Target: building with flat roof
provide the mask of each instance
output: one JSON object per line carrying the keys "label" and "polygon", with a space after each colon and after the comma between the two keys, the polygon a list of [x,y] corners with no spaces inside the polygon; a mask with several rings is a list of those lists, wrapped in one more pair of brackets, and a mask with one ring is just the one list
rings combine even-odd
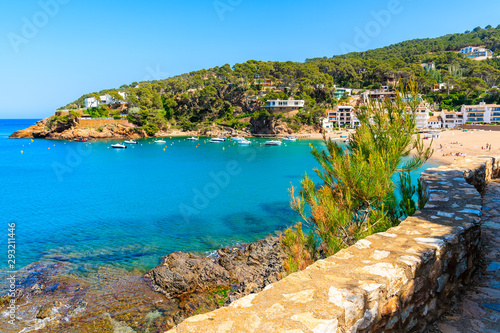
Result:
{"label": "building with flat roof", "polygon": [[85,99],[84,101],[85,105],[85,108],[98,107],[103,105],[120,104],[128,104],[125,100],[127,98],[127,94],[123,92],[118,92],[118,94],[124,99],[120,100],[113,97],[108,94],[107,94],[100,96],[99,100],[94,97],[90,97]]}
{"label": "building with flat roof", "polygon": [[361,125],[357,117],[353,106],[336,106],[335,108],[326,110],[326,117],[328,123],[330,123],[335,127],[344,126],[351,127],[355,127]]}
{"label": "building with flat roof", "polygon": [[487,104],[484,102],[482,102],[477,105],[463,105],[461,109],[464,118],[464,122],[479,123],[491,123],[500,124],[500,105],[494,104]]}
{"label": "building with flat roof", "polygon": [[288,112],[297,111],[301,108],[303,108],[305,104],[305,100],[268,100],[264,106],[269,112]]}
{"label": "building with flat roof", "polygon": [[462,48],[460,52],[460,53],[464,55],[465,57],[476,60],[483,60],[494,57],[493,56],[493,52],[490,50],[483,47],[476,47],[468,46],[470,47]]}

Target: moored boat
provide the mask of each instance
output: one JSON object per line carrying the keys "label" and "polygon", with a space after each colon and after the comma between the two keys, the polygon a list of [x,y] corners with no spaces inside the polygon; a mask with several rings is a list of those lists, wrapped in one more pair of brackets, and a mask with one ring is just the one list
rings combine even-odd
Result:
{"label": "moored boat", "polygon": [[287,136],[288,137],[282,139],[285,141],[293,141],[293,142],[297,140],[297,137],[295,136],[289,136],[291,135]]}
{"label": "moored boat", "polygon": [[138,144],[138,142],[133,140],[128,140],[123,142],[125,143],[123,144]]}
{"label": "moored boat", "polygon": [[123,149],[128,147],[124,144],[117,143],[119,144],[112,144],[111,146],[112,148]]}
{"label": "moored boat", "polygon": [[86,142],[89,140],[86,138],[80,137],[78,138],[74,138],[74,141],[81,142]]}
{"label": "moored boat", "polygon": [[155,140],[154,143],[162,143],[162,144],[167,142],[164,140],[158,139],[160,140]]}
{"label": "moored boat", "polygon": [[217,143],[224,142],[225,140],[224,138],[218,137],[216,138],[210,138],[212,139],[208,141],[211,143]]}
{"label": "moored boat", "polygon": [[238,144],[243,145],[250,145],[251,143],[252,142],[246,139],[242,139],[244,140],[240,140],[239,139]]}
{"label": "moored boat", "polygon": [[187,138],[187,140],[192,141],[197,141],[200,139],[196,137],[189,137],[191,138]]}
{"label": "moored boat", "polygon": [[267,141],[266,140],[265,145],[270,146],[280,146],[282,143],[282,141],[276,140],[269,140],[271,141]]}

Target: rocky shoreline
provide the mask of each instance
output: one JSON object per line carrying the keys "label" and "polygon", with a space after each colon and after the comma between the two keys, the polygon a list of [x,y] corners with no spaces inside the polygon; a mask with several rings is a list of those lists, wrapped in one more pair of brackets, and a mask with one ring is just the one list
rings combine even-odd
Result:
{"label": "rocky shoreline", "polygon": [[47,130],[47,123],[51,117],[38,121],[33,125],[25,129],[19,130],[8,137],[12,139],[40,139],[63,140],[71,140],[75,138],[83,137],[92,140],[127,139],[156,138],[174,136],[205,136],[209,137],[226,136],[263,137],[272,138],[294,134],[295,135],[304,135],[321,133],[320,129],[309,126],[303,126],[299,132],[293,132],[283,121],[271,120],[265,120],[251,119],[251,129],[239,130],[214,124],[209,127],[202,130],[190,131],[170,130],[158,132],[152,136],[147,134],[145,130],[132,124],[109,123],[98,127],[85,127],[81,125],[78,120],[67,123],[56,124],[53,128]]}
{"label": "rocky shoreline", "polygon": [[[260,291],[268,285],[282,279],[286,274],[282,265],[285,256],[277,237],[268,236],[264,239],[251,243],[219,249],[209,256],[183,252],[173,252],[163,259],[162,264],[143,274],[103,267],[99,268],[92,276],[79,276],[74,273],[78,268],[73,264],[63,261],[55,263],[40,262],[31,264],[19,273],[16,299],[18,319],[15,326],[5,323],[0,323],[0,332],[19,332],[22,328],[26,332],[40,330],[51,332],[84,331],[112,332],[118,330],[122,332],[163,332],[179,324],[188,317],[217,309],[251,293]],[[0,300],[0,313],[6,313],[11,298],[3,296]]]}

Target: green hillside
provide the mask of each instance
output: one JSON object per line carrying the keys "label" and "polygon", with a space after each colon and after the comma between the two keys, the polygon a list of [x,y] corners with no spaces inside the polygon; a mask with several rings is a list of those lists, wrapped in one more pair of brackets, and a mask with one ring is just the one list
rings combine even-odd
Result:
{"label": "green hillside", "polygon": [[[483,29],[478,27],[469,32],[428,39],[416,39],[373,50],[331,57],[308,59],[304,62],[265,62],[252,60],[232,66],[228,65],[193,72],[161,80],[127,84],[118,88],[87,94],[64,107],[71,109],[82,107],[86,97],[95,96],[115,91],[125,91],[128,95],[127,100],[131,107],[128,116],[136,125],[163,128],[170,126],[186,129],[194,129],[214,123],[239,128],[249,126],[248,117],[272,117],[264,111],[258,111],[264,100],[293,98],[306,100],[306,106],[297,116],[285,119],[291,128],[297,128],[305,124],[313,125],[325,109],[341,102],[333,97],[334,86],[363,89],[378,88],[384,85],[390,86],[414,76],[420,90],[428,101],[438,103],[442,108],[457,109],[463,104],[473,104],[483,100],[491,103],[500,102],[500,91],[494,87],[500,84],[500,51],[500,25],[496,29],[489,26]],[[468,59],[456,52],[467,46],[483,46],[494,51],[494,58],[481,61]],[[445,92],[432,92],[433,86],[438,83],[445,83],[455,88]],[[92,110],[93,115],[108,114],[108,110]],[[426,70],[421,64],[430,64]]]}

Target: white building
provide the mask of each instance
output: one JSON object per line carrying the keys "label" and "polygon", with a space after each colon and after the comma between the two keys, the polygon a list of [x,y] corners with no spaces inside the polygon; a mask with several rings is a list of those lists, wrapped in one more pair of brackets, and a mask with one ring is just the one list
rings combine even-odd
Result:
{"label": "white building", "polygon": [[362,98],[366,105],[368,103],[371,101],[376,101],[381,102],[387,99],[393,101],[396,97],[396,93],[397,92],[386,89],[378,89],[376,90],[367,90],[361,94]]}
{"label": "white building", "polygon": [[416,110],[415,120],[417,129],[423,129],[427,128],[428,124],[428,120],[431,116],[430,115],[431,110],[427,107],[418,107]]}
{"label": "white building", "polygon": [[463,105],[461,109],[461,113],[463,114],[464,122],[479,123],[500,123],[500,105],[494,104],[487,104],[484,102],[482,102],[478,105]]}
{"label": "white building", "polygon": [[343,97],[344,95],[349,96],[353,95],[352,94],[353,89],[347,88],[337,88],[335,85],[334,88],[335,89],[333,93],[334,98],[339,99]]}
{"label": "white building", "polygon": [[98,107],[102,105],[121,104],[126,104],[125,99],[127,98],[127,94],[123,92],[118,92],[118,93],[123,99],[124,100],[119,100],[107,94],[100,96],[100,100],[98,100],[94,97],[90,97],[85,99],[85,108]]}
{"label": "white building", "polygon": [[297,110],[304,107],[305,101],[303,100],[268,100],[265,105],[264,108],[265,108],[272,112],[288,112]]}
{"label": "white building", "polygon": [[442,128],[442,123],[440,119],[436,116],[431,116],[427,121],[427,128],[435,129],[439,129]]}
{"label": "white building", "polygon": [[438,118],[439,117],[442,123],[442,127],[445,128],[454,128],[461,125],[465,124],[464,117],[463,113],[461,112],[450,111],[446,110],[442,110],[439,114]]}
{"label": "white building", "polygon": [[338,106],[331,110],[326,110],[328,122],[326,123],[331,123],[333,127],[344,126],[344,125],[350,127],[355,127],[360,125],[359,121],[355,114],[354,107],[350,106]]}
{"label": "white building", "polygon": [[483,60],[494,57],[493,56],[493,52],[483,47],[476,47],[468,46],[470,47],[462,48],[460,52],[461,53],[465,55],[465,57],[476,60]]}

